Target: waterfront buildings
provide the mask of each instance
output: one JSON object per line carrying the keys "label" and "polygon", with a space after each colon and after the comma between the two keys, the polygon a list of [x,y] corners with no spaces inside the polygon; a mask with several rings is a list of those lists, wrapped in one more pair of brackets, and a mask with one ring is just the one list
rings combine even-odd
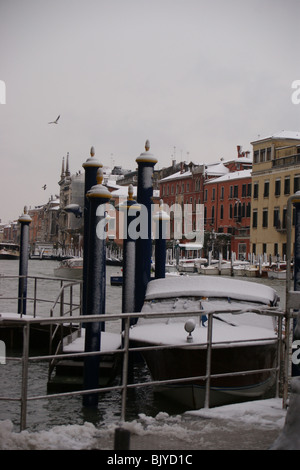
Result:
{"label": "waterfront buildings", "polygon": [[[286,222],[287,201],[289,196],[300,189],[300,132],[294,132],[282,131],[282,132],[262,138],[252,142],[253,150],[252,191],[252,207],[250,236],[251,242],[251,251],[256,254],[266,254],[283,258],[286,254],[286,233],[287,229]],[[294,238],[294,228],[292,225],[292,241]]]}
{"label": "waterfront buildings", "polygon": [[[238,259],[246,259],[253,254],[284,258],[286,254],[286,214],[288,197],[300,189],[300,132],[283,132],[252,141],[253,151],[243,151],[239,145],[234,157],[228,160],[220,159],[212,163],[183,162],[177,163],[174,159],[169,167],[155,170],[153,175],[154,197],[153,201],[157,203],[161,197],[165,205],[170,209],[170,219],[169,246],[174,246],[178,239],[178,224],[182,224],[180,241],[181,245],[191,241],[191,236],[199,231],[198,207],[203,206],[205,236],[202,254],[206,256],[210,250],[215,258],[220,254],[228,259],[233,251]],[[69,156],[63,159],[59,182],[59,195],[50,198],[45,205],[28,209],[32,220],[30,227],[30,243],[33,248],[38,243],[52,243],[55,248],[70,254],[79,254],[82,248],[84,183],[84,171],[71,174],[69,167]],[[111,205],[116,205],[121,202],[120,197],[126,198],[129,183],[136,185],[136,172],[125,172],[118,166],[116,171],[104,169],[104,183],[112,193]],[[113,210],[108,235],[109,243],[122,247],[122,239],[118,231],[118,212]],[[191,212],[191,222],[188,238],[182,219],[177,219],[174,215],[174,205],[183,209],[189,205]],[[17,241],[16,222],[2,227],[0,235],[4,241]],[[67,211],[69,204],[75,204],[80,208],[77,213]],[[292,226],[292,240],[294,237],[294,230]]]}

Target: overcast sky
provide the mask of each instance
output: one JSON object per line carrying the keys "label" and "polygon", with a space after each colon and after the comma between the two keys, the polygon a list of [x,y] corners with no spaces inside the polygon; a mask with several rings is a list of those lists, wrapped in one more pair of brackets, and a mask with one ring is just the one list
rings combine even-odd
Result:
{"label": "overcast sky", "polygon": [[[300,106],[292,103],[292,82],[300,78],[299,53],[300,36],[299,32],[300,0],[25,0],[0,0],[0,79],[6,83],[6,104],[0,104],[0,217],[3,223],[21,216],[24,205],[33,206],[46,203],[51,195],[58,194],[62,157],[69,152],[71,173],[78,172],[89,155],[90,147],[94,145],[97,158],[105,165],[119,165],[133,170],[136,166],[135,160],[144,149],[145,140],[150,139],[151,150],[158,160],[156,168],[169,167],[172,159],[199,162],[211,162],[236,156],[236,145],[242,145],[244,150],[252,150],[251,141],[283,130],[300,131]],[[59,125],[49,125],[59,114]]]}

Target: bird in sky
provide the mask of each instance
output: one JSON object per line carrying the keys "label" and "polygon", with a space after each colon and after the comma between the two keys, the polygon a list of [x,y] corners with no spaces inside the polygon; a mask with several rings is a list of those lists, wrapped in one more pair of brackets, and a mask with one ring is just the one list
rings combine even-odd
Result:
{"label": "bird in sky", "polygon": [[55,119],[57,120],[47,123],[49,124],[53,124],[51,123],[55,124],[58,124],[58,121],[60,117],[60,115]]}
{"label": "bird in sky", "polygon": [[45,190],[46,190],[47,186],[46,184],[41,188]]}

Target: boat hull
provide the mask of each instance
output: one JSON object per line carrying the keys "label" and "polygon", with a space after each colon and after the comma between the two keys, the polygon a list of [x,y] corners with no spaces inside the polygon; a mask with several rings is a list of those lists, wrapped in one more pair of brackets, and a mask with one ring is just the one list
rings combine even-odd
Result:
{"label": "boat hull", "polygon": [[[265,344],[256,344],[244,346],[220,347],[212,349],[211,364],[211,375],[230,373],[236,373],[248,371],[258,371],[254,373],[214,378],[210,382],[210,406],[218,406],[262,397],[275,383],[275,371],[260,371],[262,369],[274,368],[276,363],[277,346],[275,341],[271,341]],[[206,373],[207,352],[205,348],[194,348],[184,349],[176,348],[143,352],[143,356],[154,381],[188,378],[198,376],[205,377]],[[206,383],[205,378],[192,380],[174,384],[158,386],[156,390],[189,409],[199,409],[205,405],[205,393]],[[133,342],[131,346],[146,346],[146,343]]]}

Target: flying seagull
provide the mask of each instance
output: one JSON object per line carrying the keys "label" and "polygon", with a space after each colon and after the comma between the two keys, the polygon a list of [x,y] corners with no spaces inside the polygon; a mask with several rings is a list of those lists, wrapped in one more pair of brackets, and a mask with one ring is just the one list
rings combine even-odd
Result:
{"label": "flying seagull", "polygon": [[47,186],[46,184],[41,188],[45,190],[46,190]]}
{"label": "flying seagull", "polygon": [[57,120],[47,123],[49,124],[53,124],[51,123],[55,124],[58,124],[58,121],[60,117],[60,115],[55,119]]}

